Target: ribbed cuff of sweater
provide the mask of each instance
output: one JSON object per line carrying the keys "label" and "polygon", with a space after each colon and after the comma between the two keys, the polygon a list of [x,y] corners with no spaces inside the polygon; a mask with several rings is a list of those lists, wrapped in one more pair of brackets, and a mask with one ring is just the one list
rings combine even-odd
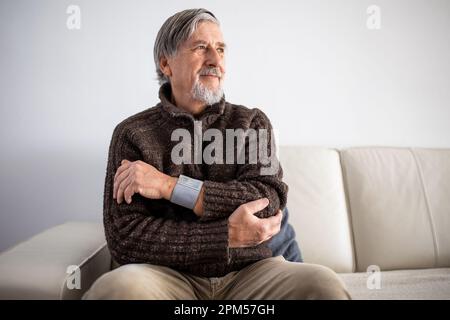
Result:
{"label": "ribbed cuff of sweater", "polygon": [[273,256],[272,251],[267,245],[268,244],[264,243],[254,247],[238,248],[229,248],[229,258],[231,263],[246,263],[252,261],[256,261],[272,257]]}

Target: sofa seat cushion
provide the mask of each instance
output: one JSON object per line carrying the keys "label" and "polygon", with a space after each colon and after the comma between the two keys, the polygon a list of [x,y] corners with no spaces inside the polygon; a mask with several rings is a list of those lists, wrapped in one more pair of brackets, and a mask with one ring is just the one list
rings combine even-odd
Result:
{"label": "sofa seat cushion", "polygon": [[[364,299],[430,299],[450,299],[450,268],[433,268],[431,269],[418,269],[408,270],[386,271],[380,272],[381,279],[379,288],[368,289],[367,283],[369,274],[364,272],[354,273],[343,273],[339,274],[345,283],[349,292],[354,300]],[[376,282],[369,281],[372,288]]]}

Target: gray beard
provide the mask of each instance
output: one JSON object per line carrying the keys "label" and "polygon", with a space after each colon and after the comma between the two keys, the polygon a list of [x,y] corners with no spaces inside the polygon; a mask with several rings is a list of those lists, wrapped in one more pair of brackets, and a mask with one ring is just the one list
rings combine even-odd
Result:
{"label": "gray beard", "polygon": [[217,90],[211,90],[209,89],[201,83],[199,79],[197,79],[194,84],[192,90],[192,95],[193,99],[198,100],[203,102],[207,105],[212,105],[219,102],[221,99],[224,93],[223,94],[223,89],[221,83]]}

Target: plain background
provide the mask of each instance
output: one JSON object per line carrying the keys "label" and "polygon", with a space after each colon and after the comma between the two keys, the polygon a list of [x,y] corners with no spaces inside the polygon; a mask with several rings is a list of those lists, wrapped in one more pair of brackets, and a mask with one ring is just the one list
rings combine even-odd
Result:
{"label": "plain background", "polygon": [[[214,12],[219,19],[228,46],[227,63],[226,98],[231,102],[261,109],[269,116],[278,133],[279,143],[342,148],[354,146],[450,147],[450,0],[378,1],[351,0],[343,1],[279,1],[169,1],[44,0],[36,1],[0,0],[0,225],[0,251],[46,228],[70,220],[101,221],[107,153],[113,128],[123,119],[156,104],[158,88],[153,61],[153,43],[160,26],[170,15],[187,8],[204,7]],[[68,5],[78,5],[81,10],[81,30],[69,30],[66,25]],[[377,5],[381,10],[381,30],[371,30],[366,25],[369,5]]]}

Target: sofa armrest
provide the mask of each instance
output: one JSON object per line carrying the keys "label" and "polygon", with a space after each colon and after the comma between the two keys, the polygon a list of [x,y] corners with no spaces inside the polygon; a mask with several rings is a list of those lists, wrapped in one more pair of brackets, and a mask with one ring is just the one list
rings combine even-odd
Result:
{"label": "sofa armrest", "polygon": [[[80,299],[84,293],[99,276],[111,269],[111,258],[106,243],[102,224],[89,222],[70,222],[48,229],[0,254],[0,299]],[[77,266],[80,270],[74,272],[69,266]],[[79,282],[76,281],[77,273],[80,275]]]}

